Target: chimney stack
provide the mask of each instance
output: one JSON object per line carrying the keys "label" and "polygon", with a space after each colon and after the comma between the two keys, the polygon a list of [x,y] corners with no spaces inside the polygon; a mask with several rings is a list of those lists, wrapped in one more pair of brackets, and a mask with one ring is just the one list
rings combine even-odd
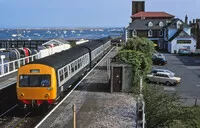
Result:
{"label": "chimney stack", "polygon": [[143,11],[144,13],[145,9],[145,1],[137,1],[133,0],[132,3],[132,15],[133,15],[139,12]]}
{"label": "chimney stack", "polygon": [[185,19],[185,24],[188,24],[188,16],[186,14]]}
{"label": "chimney stack", "polygon": [[195,23],[195,19],[193,19],[193,23]]}

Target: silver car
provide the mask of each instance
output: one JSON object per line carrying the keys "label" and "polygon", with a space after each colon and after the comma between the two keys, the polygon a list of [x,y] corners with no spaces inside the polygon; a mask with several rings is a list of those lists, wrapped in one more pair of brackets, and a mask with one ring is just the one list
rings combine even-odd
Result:
{"label": "silver car", "polygon": [[180,77],[176,77],[169,74],[171,73],[162,72],[158,72],[155,74],[151,74],[147,75],[147,79],[146,79],[148,83],[153,82],[159,83],[163,83],[167,85],[167,86],[179,84],[181,80],[181,78]]}
{"label": "silver car", "polygon": [[149,73],[152,74],[156,74],[158,72],[163,72],[170,73],[171,76],[175,76],[175,73],[169,70],[165,69],[154,69]]}

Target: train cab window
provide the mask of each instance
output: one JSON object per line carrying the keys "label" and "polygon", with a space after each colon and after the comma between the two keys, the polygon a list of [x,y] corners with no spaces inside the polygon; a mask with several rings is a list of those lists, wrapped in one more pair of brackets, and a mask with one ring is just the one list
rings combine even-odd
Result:
{"label": "train cab window", "polygon": [[20,75],[20,79],[19,84],[20,87],[50,87],[51,83],[50,82],[50,75]]}

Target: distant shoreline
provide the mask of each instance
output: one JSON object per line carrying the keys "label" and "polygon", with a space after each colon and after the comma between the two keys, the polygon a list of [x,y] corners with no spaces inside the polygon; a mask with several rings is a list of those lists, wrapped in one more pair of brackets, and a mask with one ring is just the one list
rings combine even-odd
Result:
{"label": "distant shoreline", "polygon": [[77,27],[73,28],[65,27],[61,28],[63,27],[57,27],[53,28],[55,27],[49,28],[44,28],[40,27],[42,28],[0,28],[0,31],[2,29],[17,30],[84,30],[99,29],[116,29],[125,28],[123,27]]}

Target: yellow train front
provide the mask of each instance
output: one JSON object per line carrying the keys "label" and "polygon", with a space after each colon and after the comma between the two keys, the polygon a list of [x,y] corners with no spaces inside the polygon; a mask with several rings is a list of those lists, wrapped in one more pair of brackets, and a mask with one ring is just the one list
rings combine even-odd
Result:
{"label": "yellow train front", "polygon": [[25,66],[23,66],[18,70],[17,95],[18,99],[23,103],[27,105],[38,106],[46,102],[49,104],[52,104],[56,98],[57,96],[56,91],[57,87],[57,83],[56,73],[54,69],[53,68],[46,65],[40,64],[29,64]]}
{"label": "yellow train front", "polygon": [[69,86],[73,85],[87,69],[89,66],[90,61],[89,56],[89,49],[88,49],[84,47],[75,47],[68,50],[63,51],[47,57],[40,59],[23,66],[18,69],[17,88],[17,96],[18,100],[20,100],[24,108],[29,107],[37,107],[41,105],[42,104],[48,104],[48,105],[53,103],[60,97],[63,92],[63,91],[67,90]]}

